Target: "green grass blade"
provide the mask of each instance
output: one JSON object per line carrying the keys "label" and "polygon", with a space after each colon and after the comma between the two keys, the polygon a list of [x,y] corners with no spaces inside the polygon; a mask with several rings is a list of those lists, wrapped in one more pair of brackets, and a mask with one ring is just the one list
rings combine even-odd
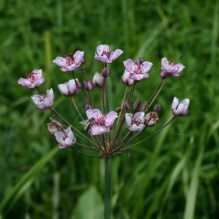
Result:
{"label": "green grass blade", "polygon": [[56,149],[53,149],[42,158],[34,164],[34,165],[27,173],[23,175],[19,181],[8,191],[0,204],[0,212],[7,212],[16,202],[24,193],[30,186],[39,174],[49,161],[51,161],[56,154],[58,150],[58,148],[54,148]]}

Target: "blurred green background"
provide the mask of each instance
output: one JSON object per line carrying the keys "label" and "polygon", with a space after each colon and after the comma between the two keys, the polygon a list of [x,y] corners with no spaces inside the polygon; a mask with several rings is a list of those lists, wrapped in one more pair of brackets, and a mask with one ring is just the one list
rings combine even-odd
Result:
{"label": "blurred green background", "polygon": [[[126,52],[113,66],[113,73],[111,79],[111,103],[114,108],[122,97],[124,86],[118,83],[123,71],[122,60],[129,57],[142,57],[153,62],[154,66],[149,80],[139,84],[134,94],[137,99],[146,100],[159,82],[160,57],[166,56],[187,66],[180,79],[170,79],[159,100],[163,110],[163,118],[167,118],[172,97],[176,96],[180,98],[189,97],[191,101],[190,115],[186,118],[177,120],[174,124],[164,129],[157,135],[134,148],[130,155],[117,158],[113,160],[113,210],[115,219],[182,219],[217,219],[219,214],[219,108],[219,77],[218,73],[219,57],[219,1],[180,0],[110,0],[106,1],[90,0],[0,0],[0,169],[0,219],[63,219],[102,219],[103,167],[102,161],[81,155],[72,150],[56,151],[56,144],[48,134],[46,124],[48,113],[41,113],[37,111],[30,100],[31,92],[23,89],[17,85],[17,79],[34,68],[44,68],[47,80],[45,88],[51,86],[55,89],[57,100],[57,108],[74,123],[76,115],[66,99],[60,96],[55,85],[70,77],[60,72],[50,61],[56,56],[70,53],[78,47],[86,52],[86,77],[88,78],[101,67],[93,59],[95,48],[100,43],[107,43]],[[81,96],[77,97],[81,105]]]}

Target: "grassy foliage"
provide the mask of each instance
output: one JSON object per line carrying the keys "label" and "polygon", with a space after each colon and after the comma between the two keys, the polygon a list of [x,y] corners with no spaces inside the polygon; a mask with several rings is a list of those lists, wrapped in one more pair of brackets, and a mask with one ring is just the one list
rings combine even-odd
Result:
{"label": "grassy foliage", "polygon": [[[170,80],[159,101],[166,113],[173,96],[189,97],[192,103],[189,117],[178,121],[154,137],[135,147],[130,155],[118,158],[113,161],[113,196],[114,218],[129,219],[150,219],[154,218],[165,219],[209,219],[218,218],[219,209],[219,192],[218,188],[219,176],[219,137],[218,133],[219,123],[219,88],[218,84],[219,46],[219,4],[217,0],[212,1],[187,0],[183,1],[173,0],[164,1],[158,0],[113,0],[109,1],[87,0],[40,0],[36,1],[30,0],[0,0],[0,7],[0,79],[0,172],[1,176],[0,187],[0,195],[1,219],[22,218],[51,218],[55,219],[68,218],[80,219],[92,217],[96,219],[102,218],[101,213],[103,165],[102,161],[82,156],[74,151],[53,151],[56,146],[47,133],[46,127],[47,113],[43,114],[37,111],[29,99],[30,92],[19,88],[16,83],[17,78],[34,67],[41,67],[45,69],[47,81],[45,87],[52,86],[67,79],[67,75],[62,74],[50,63],[54,56],[70,52],[76,48],[80,48],[86,51],[88,60],[86,77],[88,78],[100,67],[92,59],[96,45],[101,42],[125,49],[124,58],[138,56],[154,62],[154,66],[150,79],[138,85],[134,95],[143,100],[148,98],[158,82],[159,64],[160,58],[164,55],[186,64],[186,69],[180,80]],[[114,72],[111,81],[111,106],[115,107],[121,98],[124,87],[117,84],[123,69],[120,59],[113,67]],[[57,108],[74,122],[76,115],[64,97],[59,96],[56,88]],[[169,115],[163,113],[165,118]],[[67,111],[62,110],[67,107]]]}

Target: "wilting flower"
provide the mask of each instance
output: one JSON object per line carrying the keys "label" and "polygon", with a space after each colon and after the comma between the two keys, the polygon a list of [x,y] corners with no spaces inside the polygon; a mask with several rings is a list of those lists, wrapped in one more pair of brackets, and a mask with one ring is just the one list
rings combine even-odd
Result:
{"label": "wilting flower", "polygon": [[44,81],[43,73],[41,69],[35,69],[25,78],[21,78],[18,80],[18,84],[24,87],[30,88],[32,88],[30,89],[35,88],[41,85]]}
{"label": "wilting flower", "polygon": [[95,87],[95,85],[92,80],[87,80],[89,81],[84,81],[83,84],[84,89],[88,91],[93,90]]}
{"label": "wilting flower", "polygon": [[79,68],[84,62],[84,52],[79,50],[78,50],[72,55],[67,56],[63,57],[59,57],[61,56],[56,57],[53,61],[53,63],[60,67],[61,70],[65,72],[73,71]]}
{"label": "wilting flower", "polygon": [[51,122],[48,123],[48,130],[50,134],[54,135],[55,133],[55,132],[59,131],[63,129],[63,125],[58,121],[54,119],[51,119]]}
{"label": "wilting flower", "polygon": [[132,113],[126,113],[125,116],[126,123],[128,127],[128,129],[132,132],[139,132],[143,130],[145,126],[144,121],[146,120],[144,119],[145,113],[143,112],[137,112],[133,115]]}
{"label": "wilting flower", "polygon": [[99,87],[103,87],[104,83],[105,83],[105,79],[104,76],[99,73],[95,73],[94,77],[93,75],[93,80],[92,81],[94,85]]}
{"label": "wilting flower", "polygon": [[86,113],[88,120],[88,125],[89,133],[92,135],[100,135],[106,133],[110,131],[114,123],[114,122],[118,116],[116,112],[112,111],[105,115],[103,115],[101,111],[98,109],[88,109],[86,112]]}
{"label": "wilting flower", "polygon": [[130,85],[134,84],[137,81],[139,81],[143,79],[147,79],[149,76],[149,72],[153,64],[152,63],[147,61],[143,61],[139,59],[137,60],[127,59],[127,60],[123,62],[123,63],[125,67],[125,71],[122,77],[122,80],[125,84]]}
{"label": "wilting flower", "polygon": [[48,90],[47,91],[46,95],[38,95],[40,94],[34,95],[33,94],[32,99],[34,103],[37,107],[38,109],[42,110],[50,108],[53,104],[54,100],[54,93],[52,88]]}
{"label": "wilting flower", "polygon": [[168,60],[165,56],[163,59],[162,57],[161,64],[161,72],[160,74],[161,78],[165,78],[169,76],[177,77],[180,76],[181,73],[185,67],[184,65],[179,63],[180,64],[176,64],[169,61]]}
{"label": "wilting flower", "polygon": [[121,49],[117,49],[113,51],[109,45],[106,45],[105,44],[97,46],[95,55],[95,59],[101,62],[110,64],[111,63],[120,56],[122,55],[123,51]]}
{"label": "wilting flower", "polygon": [[72,94],[78,93],[81,87],[81,85],[78,79],[76,78],[77,79],[72,79],[66,82],[67,83],[59,84],[58,87],[59,91],[64,95],[69,96],[74,95]]}
{"label": "wilting flower", "polygon": [[178,98],[174,97],[171,108],[172,108],[172,111],[175,116],[184,116],[188,114],[188,110],[190,102],[190,101],[187,97],[185,100],[184,98],[181,102]]}
{"label": "wilting flower", "polygon": [[156,124],[159,120],[159,117],[157,113],[155,112],[150,112],[146,114],[145,119],[145,125],[148,126],[152,126]]}

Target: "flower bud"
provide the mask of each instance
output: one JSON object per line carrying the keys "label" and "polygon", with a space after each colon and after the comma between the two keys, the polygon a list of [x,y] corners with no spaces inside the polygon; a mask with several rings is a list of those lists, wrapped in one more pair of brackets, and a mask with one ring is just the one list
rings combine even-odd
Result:
{"label": "flower bud", "polygon": [[190,101],[187,97],[185,100],[184,98],[181,102],[178,98],[174,97],[171,108],[172,108],[172,111],[175,116],[184,116],[188,114],[188,110],[190,102]]}
{"label": "flower bud", "polygon": [[104,67],[101,73],[104,78],[105,76],[105,78],[109,76],[110,72],[110,69],[108,67]]}
{"label": "flower bud", "polygon": [[161,107],[160,104],[156,104],[154,107],[154,111],[158,113],[162,112],[161,111]]}
{"label": "flower bud", "polygon": [[141,101],[136,101],[134,109],[136,109],[133,111],[138,112],[143,110],[143,106]]}
{"label": "flower bud", "polygon": [[159,117],[157,113],[155,112],[150,112],[146,114],[145,119],[145,125],[148,126],[152,126],[156,124],[159,120]]}
{"label": "flower bud", "polygon": [[90,80],[86,81],[84,81],[83,84],[85,90],[89,91],[94,89],[95,87],[94,83]]}
{"label": "flower bud", "polygon": [[93,80],[92,81],[95,86],[99,87],[103,87],[105,82],[105,78],[99,73],[95,73],[94,77],[93,75]]}
{"label": "flower bud", "polygon": [[76,78],[77,79],[72,79],[66,82],[67,83],[59,84],[58,87],[59,91],[64,95],[66,96],[70,96],[74,94],[78,93],[81,87],[81,85],[78,79]]}

